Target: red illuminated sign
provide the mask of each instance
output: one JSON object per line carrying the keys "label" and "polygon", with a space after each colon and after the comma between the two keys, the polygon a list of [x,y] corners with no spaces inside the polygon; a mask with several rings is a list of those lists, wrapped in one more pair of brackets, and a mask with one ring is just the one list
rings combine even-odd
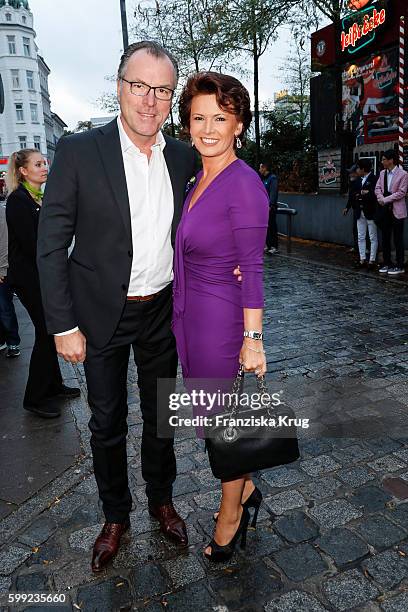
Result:
{"label": "red illuminated sign", "polygon": [[341,33],[341,47],[343,53],[347,48],[350,53],[356,52],[374,40],[376,30],[386,22],[386,10],[384,9],[379,11],[375,8],[364,16],[361,24],[356,21],[349,27],[348,31],[343,30]]}

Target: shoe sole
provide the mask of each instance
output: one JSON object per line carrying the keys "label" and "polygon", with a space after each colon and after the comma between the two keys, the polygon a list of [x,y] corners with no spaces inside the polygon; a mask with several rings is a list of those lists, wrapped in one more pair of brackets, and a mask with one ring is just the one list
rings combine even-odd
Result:
{"label": "shoe sole", "polygon": [[12,359],[14,358],[18,358],[20,355],[20,353],[13,355],[6,354],[6,358]]}

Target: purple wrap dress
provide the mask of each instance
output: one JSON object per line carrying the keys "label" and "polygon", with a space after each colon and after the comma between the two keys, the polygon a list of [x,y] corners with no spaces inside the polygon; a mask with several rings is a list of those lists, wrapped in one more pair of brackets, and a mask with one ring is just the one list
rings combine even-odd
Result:
{"label": "purple wrap dress", "polygon": [[[237,159],[228,166],[217,176],[196,201],[192,208],[188,210],[193,193],[202,175],[202,171],[198,174],[196,184],[188,193],[176,237],[174,271],[174,304],[172,329],[175,336],[184,379],[188,388],[188,379],[217,379],[234,380],[239,366],[239,355],[243,340],[244,323],[243,308],[263,309],[263,256],[269,213],[269,201],[264,185],[254,170],[241,160]],[[242,283],[232,272],[239,264],[242,274]],[[196,433],[202,438],[200,427]]]}

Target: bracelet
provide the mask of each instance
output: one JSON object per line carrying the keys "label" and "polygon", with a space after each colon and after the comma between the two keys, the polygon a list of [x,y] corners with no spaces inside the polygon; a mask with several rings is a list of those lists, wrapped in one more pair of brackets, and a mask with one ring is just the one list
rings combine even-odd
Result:
{"label": "bracelet", "polygon": [[257,350],[252,348],[248,346],[245,347],[252,351],[257,353],[261,353],[265,354],[265,351],[261,349],[262,350]]}

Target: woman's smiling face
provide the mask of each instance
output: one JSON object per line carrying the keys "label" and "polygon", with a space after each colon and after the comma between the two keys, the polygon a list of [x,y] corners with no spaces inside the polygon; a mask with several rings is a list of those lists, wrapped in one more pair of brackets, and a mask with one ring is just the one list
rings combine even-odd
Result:
{"label": "woman's smiling face", "polygon": [[191,104],[190,121],[190,134],[195,146],[202,156],[215,157],[223,154],[234,147],[235,137],[241,134],[243,126],[242,122],[238,121],[235,115],[219,107],[217,103],[215,94],[202,94],[194,97]]}

